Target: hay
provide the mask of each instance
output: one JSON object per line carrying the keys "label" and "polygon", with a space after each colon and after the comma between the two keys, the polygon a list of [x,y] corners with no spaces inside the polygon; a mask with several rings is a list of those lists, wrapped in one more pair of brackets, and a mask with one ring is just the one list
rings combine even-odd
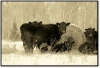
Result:
{"label": "hay", "polygon": [[67,32],[62,35],[60,40],[59,43],[63,43],[63,42],[68,40],[69,37],[72,37],[73,41],[75,41],[75,42],[72,49],[78,49],[78,47],[86,41],[86,39],[84,35],[84,34],[80,28],[73,24],[71,24],[71,25],[67,27],[66,31]]}

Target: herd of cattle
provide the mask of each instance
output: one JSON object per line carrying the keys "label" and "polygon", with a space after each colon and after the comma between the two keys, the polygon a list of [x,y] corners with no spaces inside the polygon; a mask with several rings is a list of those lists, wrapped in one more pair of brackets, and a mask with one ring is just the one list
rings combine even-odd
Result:
{"label": "herd of cattle", "polygon": [[[39,22],[35,21],[34,22],[30,22],[22,24],[20,28],[21,34],[21,38],[23,42],[23,46],[25,50],[25,53],[33,53],[33,49],[36,47],[42,52],[47,52],[49,50],[53,52],[61,52],[68,51],[68,52],[72,49],[73,45],[75,42],[75,40],[72,40],[72,37],[68,37],[67,41],[64,41],[64,43],[58,43],[61,38],[61,37],[64,33],[68,33],[66,32],[67,28],[68,26],[69,28],[70,23],[62,22],[54,24],[42,24],[42,21]],[[81,44],[78,49],[81,53],[86,54],[97,54],[98,52],[98,32],[94,30],[96,29],[95,28],[88,28],[87,30],[86,28],[84,34],[87,40],[87,41]]]}

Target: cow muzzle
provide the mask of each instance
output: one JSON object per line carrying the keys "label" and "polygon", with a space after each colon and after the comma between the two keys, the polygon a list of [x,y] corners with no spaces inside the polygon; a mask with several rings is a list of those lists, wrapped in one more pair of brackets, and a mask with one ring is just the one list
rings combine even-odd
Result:
{"label": "cow muzzle", "polygon": [[66,31],[61,31],[64,33],[66,33]]}
{"label": "cow muzzle", "polygon": [[92,34],[89,34],[89,37],[92,37]]}

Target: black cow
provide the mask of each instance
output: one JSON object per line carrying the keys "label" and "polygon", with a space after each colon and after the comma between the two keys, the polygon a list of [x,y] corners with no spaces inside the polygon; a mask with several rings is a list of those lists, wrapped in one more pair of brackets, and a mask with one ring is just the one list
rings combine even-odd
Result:
{"label": "black cow", "polygon": [[89,28],[84,30],[86,31],[84,33],[86,38],[89,43],[93,43],[91,44],[95,46],[94,47],[97,51],[98,49],[98,32],[94,30],[96,29],[94,28]]}
{"label": "black cow", "polygon": [[74,42],[70,42],[72,43],[66,42],[60,44],[56,44],[54,48],[51,50],[57,52],[61,52],[68,51],[69,52],[71,50],[72,46],[72,44],[76,43]]}
{"label": "black cow", "polygon": [[88,42],[92,42],[93,40],[94,33],[95,29],[94,28],[92,29],[93,28],[89,28],[84,30],[86,31],[84,33],[86,38]]}
{"label": "black cow", "polygon": [[52,51],[61,52],[68,51],[69,52],[72,48],[72,44],[76,43],[75,42],[74,40],[73,42],[71,37],[69,37],[67,41],[63,43],[54,45],[54,48],[53,46]]}
{"label": "black cow", "polygon": [[39,49],[41,47],[39,46],[43,43],[48,43],[46,44],[50,45],[50,38],[55,39],[55,37],[58,41],[59,40],[62,34],[66,32],[66,26],[69,26],[70,23],[60,22],[62,23],[52,24],[44,24],[46,25],[43,24],[39,25],[41,24],[36,25],[34,24],[26,23],[22,25],[21,25],[20,29],[21,33],[21,40],[22,38],[24,48],[26,53],[28,52],[32,53],[33,51],[32,52],[33,48],[33,43],[34,45],[33,40],[34,39],[38,40],[36,42]]}

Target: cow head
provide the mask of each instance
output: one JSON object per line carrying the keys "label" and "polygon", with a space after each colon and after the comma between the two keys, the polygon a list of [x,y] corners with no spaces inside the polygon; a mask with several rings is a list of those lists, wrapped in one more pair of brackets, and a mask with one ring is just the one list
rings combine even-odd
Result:
{"label": "cow head", "polygon": [[72,45],[76,42],[74,41],[70,42],[64,42],[64,43],[66,46],[68,51],[70,51],[72,49]]}
{"label": "cow head", "polygon": [[66,46],[68,51],[72,49],[72,45],[76,42],[74,41],[73,41],[72,37],[69,37],[67,41],[64,42],[64,43]]}
{"label": "cow head", "polygon": [[94,34],[95,32],[95,28],[89,28],[84,30],[86,31],[84,32],[85,36],[88,41],[92,41],[93,39]]}
{"label": "cow head", "polygon": [[69,23],[62,22],[60,23],[56,23],[59,28],[63,34],[64,33],[66,32],[66,26],[69,26],[71,24]]}

